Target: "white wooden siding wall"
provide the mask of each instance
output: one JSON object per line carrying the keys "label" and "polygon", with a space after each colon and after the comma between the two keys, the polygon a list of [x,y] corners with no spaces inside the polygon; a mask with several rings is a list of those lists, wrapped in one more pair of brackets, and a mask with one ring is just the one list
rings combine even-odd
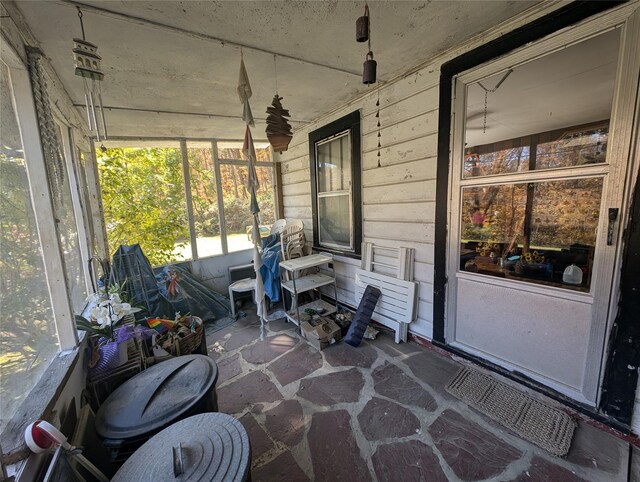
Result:
{"label": "white wooden siding wall", "polygon": [[[418,319],[408,327],[412,333],[431,339],[433,330],[432,324],[435,193],[439,68],[427,67],[380,89],[381,155],[381,167],[377,166],[376,90],[322,120],[296,132],[290,148],[281,155],[285,217],[303,219],[307,239],[312,239],[312,218],[308,136],[309,132],[357,109],[361,109],[363,241],[390,247],[404,246],[414,248],[416,253],[415,270],[415,281],[420,281]],[[360,260],[338,257],[335,264],[339,302],[354,306],[355,270],[360,267]]]}
{"label": "white wooden siding wall", "polygon": [[[308,133],[356,109],[362,109],[362,148],[363,240],[377,245],[414,247],[416,251],[415,280],[420,282],[418,320],[410,325],[410,331],[428,338],[432,338],[432,325],[435,192],[439,66],[446,61],[507,32],[528,23],[558,7],[561,3],[543,2],[524,14],[497,27],[444,54],[425,67],[380,89],[382,137],[381,168],[377,167],[377,142],[375,120],[375,89],[367,96],[351,102],[343,108],[296,132],[289,151],[280,156],[284,160],[282,168],[285,217],[304,220],[307,238],[312,240],[311,207],[308,146]],[[353,304],[355,271],[360,261],[340,257],[335,264],[337,279],[339,300],[346,304]],[[631,430],[640,435],[640,388],[637,393]]]}

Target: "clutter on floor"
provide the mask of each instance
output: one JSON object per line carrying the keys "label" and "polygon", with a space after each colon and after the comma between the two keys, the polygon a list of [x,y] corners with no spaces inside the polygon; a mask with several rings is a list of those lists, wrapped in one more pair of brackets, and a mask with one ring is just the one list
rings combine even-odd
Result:
{"label": "clutter on floor", "polygon": [[318,318],[302,322],[300,326],[301,328],[302,336],[313,346],[319,350],[322,350],[342,339],[341,329],[331,318],[317,317]]}

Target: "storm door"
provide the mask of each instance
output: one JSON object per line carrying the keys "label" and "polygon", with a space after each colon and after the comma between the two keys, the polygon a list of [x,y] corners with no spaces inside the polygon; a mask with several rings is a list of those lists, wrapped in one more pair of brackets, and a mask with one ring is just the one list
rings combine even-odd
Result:
{"label": "storm door", "polygon": [[566,34],[558,35],[457,77],[455,89],[448,267],[446,342],[452,346],[533,379],[590,406],[596,402],[618,250],[619,228],[628,180],[630,133],[637,86],[637,51],[628,46],[632,28],[621,21],[604,31],[593,22]]}

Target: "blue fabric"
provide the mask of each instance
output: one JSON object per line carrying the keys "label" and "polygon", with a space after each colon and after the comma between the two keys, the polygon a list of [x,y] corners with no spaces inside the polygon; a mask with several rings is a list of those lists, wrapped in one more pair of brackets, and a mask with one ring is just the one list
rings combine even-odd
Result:
{"label": "blue fabric", "polygon": [[270,247],[274,246],[274,245],[279,243],[280,236],[276,234],[270,234],[269,236],[262,238],[261,239],[261,246],[263,250]]}
{"label": "blue fabric", "polygon": [[262,256],[262,264],[260,271],[263,281],[265,293],[273,303],[280,301],[281,292],[280,291],[280,270],[279,266],[280,256],[280,244],[279,242],[264,249]]}

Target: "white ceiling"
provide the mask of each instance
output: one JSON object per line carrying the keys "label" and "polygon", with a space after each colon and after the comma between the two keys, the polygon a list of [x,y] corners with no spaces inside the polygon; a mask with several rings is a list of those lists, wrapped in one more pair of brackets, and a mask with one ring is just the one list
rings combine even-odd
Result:
{"label": "white ceiling", "polygon": [[[272,52],[283,55],[277,58],[278,92],[284,97],[283,106],[291,111],[294,129],[366,91],[360,76],[367,47],[355,41],[355,19],[364,13],[364,2],[335,1],[87,1],[84,16],[86,38],[97,45],[104,72],[103,93],[105,105],[115,108],[106,112],[110,136],[168,136],[242,138],[241,106],[236,93],[240,55],[238,44],[244,45],[244,57],[253,92],[251,103],[257,122],[253,137],[264,138],[264,113],[275,92],[274,60]],[[379,79],[387,80],[529,8],[538,1],[370,1],[372,48],[377,61]],[[75,76],[71,54],[72,38],[81,36],[75,3],[64,0],[48,1],[23,1],[17,2],[26,20],[75,103],[84,104],[81,78]],[[197,116],[162,113],[156,111],[208,114]],[[227,40],[224,44],[210,37]]]}

